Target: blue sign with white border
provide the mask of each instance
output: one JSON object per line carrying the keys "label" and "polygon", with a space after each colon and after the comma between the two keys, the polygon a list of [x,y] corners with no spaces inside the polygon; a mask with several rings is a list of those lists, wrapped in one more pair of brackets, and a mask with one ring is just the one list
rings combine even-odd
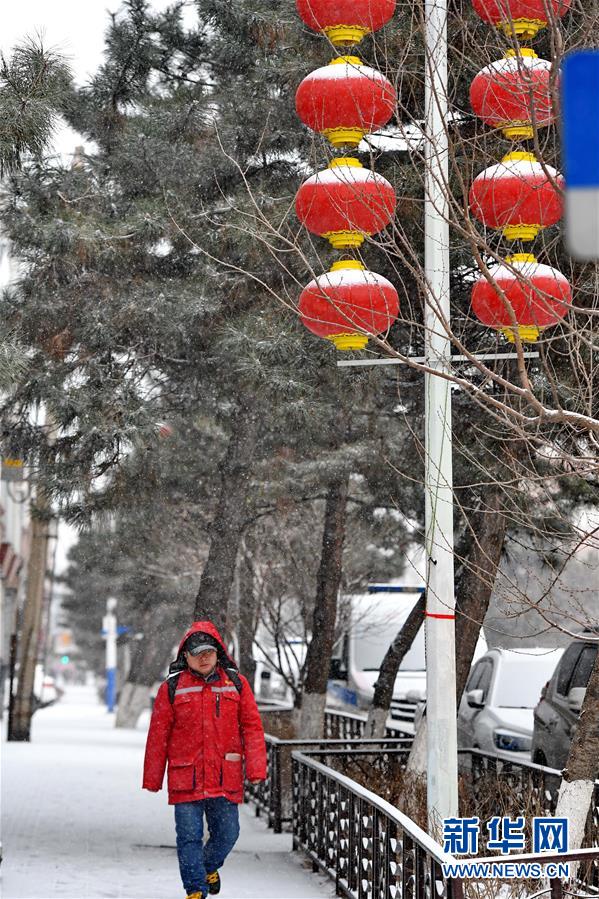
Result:
{"label": "blue sign with white border", "polygon": [[576,258],[583,260],[599,260],[599,50],[584,50],[569,53],[564,60],[561,87],[562,134],[564,158],[564,171],[566,183],[566,235],[568,251]]}

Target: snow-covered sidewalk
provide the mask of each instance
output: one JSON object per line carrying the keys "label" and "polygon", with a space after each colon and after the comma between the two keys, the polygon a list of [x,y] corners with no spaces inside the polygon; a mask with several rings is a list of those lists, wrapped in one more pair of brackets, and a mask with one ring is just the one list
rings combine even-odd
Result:
{"label": "snow-covered sidewalk", "polygon": [[[2,753],[3,831],[2,896],[6,899],[72,899],[111,897],[115,899],[179,899],[185,895],[180,883],[174,841],[173,810],[167,804],[166,793],[151,794],[140,789],[146,722],[136,730],[114,730],[113,719],[99,703],[93,688],[71,687],[59,703],[34,715],[31,744],[4,743]],[[241,808],[241,838],[223,869],[222,899],[321,899],[335,895],[331,882],[312,872],[302,855],[292,852],[290,835],[274,835],[247,805]]]}

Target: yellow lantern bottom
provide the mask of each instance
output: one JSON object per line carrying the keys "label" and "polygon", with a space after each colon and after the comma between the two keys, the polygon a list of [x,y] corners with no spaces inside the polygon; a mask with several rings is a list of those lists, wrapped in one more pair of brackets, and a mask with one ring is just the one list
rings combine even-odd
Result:
{"label": "yellow lantern bottom", "polygon": [[529,225],[525,224],[521,224],[517,225],[508,225],[503,228],[503,234],[507,240],[514,240],[531,241],[543,230],[543,226],[536,224]]}
{"label": "yellow lantern bottom", "polygon": [[371,31],[365,26],[341,24],[339,25],[324,27],[323,32],[333,45],[338,46],[347,46],[357,44]]}
{"label": "yellow lantern bottom", "polygon": [[532,139],[534,136],[534,128],[529,122],[521,121],[504,123],[501,127],[501,129],[506,137],[511,140]]}
{"label": "yellow lantern bottom", "polygon": [[323,131],[324,136],[330,141],[332,145],[336,147],[346,145],[357,146],[360,142],[366,132],[362,129],[354,127],[337,127],[339,128],[327,129]]}
{"label": "yellow lantern bottom", "polygon": [[[517,331],[521,341],[530,343],[534,342],[538,339],[540,332],[540,328],[532,325],[517,325]],[[515,338],[514,329],[511,327],[503,327],[499,329],[503,335],[510,343],[515,343]]]}
{"label": "yellow lantern bottom", "polygon": [[352,333],[341,333],[333,335],[329,335],[327,339],[333,342],[337,350],[343,351],[358,350],[364,349],[368,343],[368,337],[360,333],[354,332]]}
{"label": "yellow lantern bottom", "polygon": [[23,468],[23,461],[20,459],[5,457],[2,461],[3,465],[8,468],[19,469]]}
{"label": "yellow lantern bottom", "polygon": [[504,21],[500,23],[498,27],[509,37],[514,35],[525,40],[532,40],[537,34],[547,23],[542,20],[524,18],[520,18],[512,21]]}
{"label": "yellow lantern bottom", "polygon": [[321,236],[329,241],[333,249],[354,248],[360,247],[364,241],[365,237],[363,233],[358,231],[344,230],[337,231],[325,232]]}

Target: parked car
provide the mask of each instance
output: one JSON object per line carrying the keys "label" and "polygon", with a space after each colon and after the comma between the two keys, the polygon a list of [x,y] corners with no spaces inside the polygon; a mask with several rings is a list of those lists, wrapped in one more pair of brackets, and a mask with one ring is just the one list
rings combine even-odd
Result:
{"label": "parked car", "polygon": [[551,676],[562,654],[564,649],[530,648],[515,650],[493,648],[487,651],[472,667],[459,708],[458,717],[458,744],[460,748],[476,747],[488,752],[517,753],[519,758],[529,758],[531,749],[533,726],[533,710],[539,699],[543,686]]}
{"label": "parked car", "polygon": [[[561,770],[566,764],[570,745],[576,726],[589,679],[597,655],[599,631],[586,631],[569,645],[563,655],[553,675],[542,691],[539,703],[534,711],[534,726],[532,744],[532,760],[537,763]],[[592,635],[596,642],[589,640]]]}

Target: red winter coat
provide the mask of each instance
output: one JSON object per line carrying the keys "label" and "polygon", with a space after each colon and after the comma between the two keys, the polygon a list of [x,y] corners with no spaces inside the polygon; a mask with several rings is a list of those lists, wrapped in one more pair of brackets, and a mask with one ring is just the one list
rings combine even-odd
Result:
{"label": "red winter coat", "polygon": [[[244,766],[246,779],[257,780],[266,778],[267,763],[263,727],[254,697],[248,681],[241,675],[242,688],[240,693],[223,669],[217,666],[218,680],[208,683],[200,676],[186,669],[179,675],[173,704],[169,698],[167,681],[162,684],[156,697],[146,744],[143,780],[143,788],[153,791],[161,790],[167,761],[169,804],[222,796],[237,803],[243,802]],[[179,653],[188,637],[198,631],[211,634],[224,647],[217,629],[209,622],[194,622],[181,641]]]}

